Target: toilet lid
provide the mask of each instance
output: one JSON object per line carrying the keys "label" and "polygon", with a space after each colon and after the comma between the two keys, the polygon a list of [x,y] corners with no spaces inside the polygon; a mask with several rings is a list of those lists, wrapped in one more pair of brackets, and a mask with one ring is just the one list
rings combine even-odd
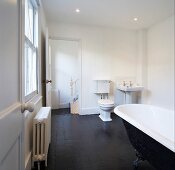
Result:
{"label": "toilet lid", "polygon": [[99,105],[108,106],[114,106],[114,101],[109,99],[100,99],[98,102]]}

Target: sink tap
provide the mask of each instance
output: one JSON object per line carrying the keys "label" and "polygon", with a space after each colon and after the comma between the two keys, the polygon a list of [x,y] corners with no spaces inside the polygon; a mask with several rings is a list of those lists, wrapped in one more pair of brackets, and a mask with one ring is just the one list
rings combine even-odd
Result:
{"label": "sink tap", "polygon": [[126,86],[126,82],[124,80],[123,82],[123,86]]}
{"label": "sink tap", "polygon": [[133,84],[132,81],[129,81],[129,85],[131,88]]}

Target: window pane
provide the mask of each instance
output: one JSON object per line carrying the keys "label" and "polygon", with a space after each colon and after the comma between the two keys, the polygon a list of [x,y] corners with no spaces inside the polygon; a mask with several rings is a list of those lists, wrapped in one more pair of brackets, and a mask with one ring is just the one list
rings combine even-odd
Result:
{"label": "window pane", "polygon": [[34,43],[35,47],[38,47],[38,13],[39,12],[35,11],[34,16],[34,23],[35,21],[34,26]]}
{"label": "window pane", "polygon": [[36,51],[34,50],[26,44],[25,45],[25,96],[29,95],[31,92],[32,94],[32,92],[37,90],[37,64]]}
{"label": "window pane", "polygon": [[28,39],[33,43],[34,41],[34,8],[31,3],[30,0],[26,0],[25,7],[25,34]]}
{"label": "window pane", "polygon": [[25,0],[25,96],[29,96],[35,91],[37,91],[37,56],[38,38],[38,16],[37,9],[35,5],[32,0]]}

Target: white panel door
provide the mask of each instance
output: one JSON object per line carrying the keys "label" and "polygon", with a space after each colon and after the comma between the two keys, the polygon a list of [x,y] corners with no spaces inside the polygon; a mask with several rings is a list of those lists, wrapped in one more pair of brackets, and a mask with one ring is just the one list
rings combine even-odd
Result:
{"label": "white panel door", "polygon": [[47,29],[46,32],[46,106],[50,106],[51,108],[51,87],[52,89],[51,84],[52,83],[51,76],[51,49],[49,40],[48,31]]}
{"label": "white panel door", "polygon": [[24,170],[23,139],[23,114],[21,113],[20,90],[20,74],[19,69],[20,65],[19,49],[19,5],[20,0],[1,0],[0,3],[0,170]]}
{"label": "white panel door", "polygon": [[0,112],[0,170],[23,170],[23,157],[24,159],[23,152],[23,131],[22,133],[23,125],[23,119],[21,111],[21,104],[19,103],[15,103],[15,104],[11,106],[5,110]]}

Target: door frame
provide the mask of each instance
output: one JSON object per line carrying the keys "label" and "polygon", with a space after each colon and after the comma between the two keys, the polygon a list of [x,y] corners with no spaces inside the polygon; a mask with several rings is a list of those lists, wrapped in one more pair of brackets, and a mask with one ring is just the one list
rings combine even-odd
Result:
{"label": "door frame", "polygon": [[79,115],[81,115],[82,111],[82,40],[77,38],[62,37],[58,36],[49,36],[49,40],[60,40],[69,41],[73,41],[78,42],[78,46],[79,50],[78,48],[79,53],[78,51],[79,55],[78,54],[79,61],[78,65],[79,69],[78,69],[79,71],[79,76],[78,76],[80,84],[79,97],[79,109],[78,107],[79,111]]}

